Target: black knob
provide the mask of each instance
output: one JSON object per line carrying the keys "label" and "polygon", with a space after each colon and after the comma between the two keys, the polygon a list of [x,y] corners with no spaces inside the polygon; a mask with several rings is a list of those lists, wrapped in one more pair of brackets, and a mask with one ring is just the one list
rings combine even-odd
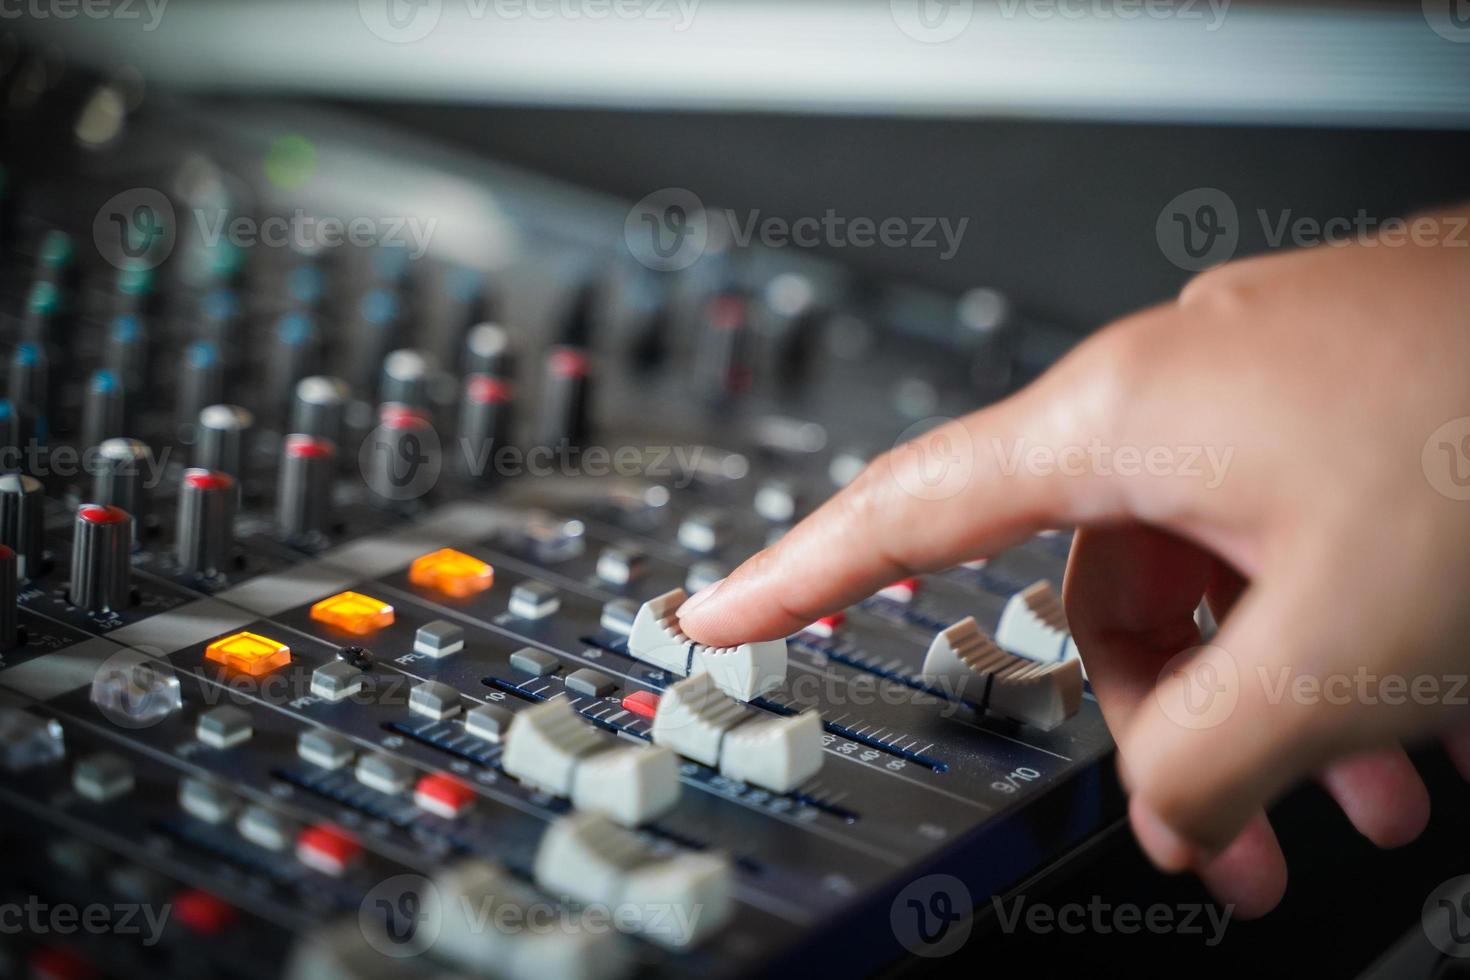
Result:
{"label": "black knob", "polygon": [[148,493],[147,482],[153,475],[153,456],[148,446],[139,440],[119,437],[105,440],[98,447],[98,467],[95,474],[92,499],[97,503],[113,506],[125,511],[139,521],[145,520],[148,512]]}
{"label": "black knob", "polygon": [[51,281],[39,280],[33,283],[28,293],[23,311],[20,337],[25,341],[38,344],[57,344],[66,342],[64,295],[61,286]]}
{"label": "black knob", "polygon": [[124,385],[130,390],[143,392],[147,377],[149,345],[148,335],[143,319],[137,314],[130,313],[115,317],[108,330],[105,358],[106,367],[124,381]]}
{"label": "black knob", "polygon": [[119,611],[131,603],[131,575],[130,554],[133,535],[133,518],[119,507],[90,503],[80,506],[75,521],[72,560],[70,602],[92,614]]}
{"label": "black knob", "polygon": [[25,342],[17,345],[10,359],[8,384],[9,398],[14,404],[28,410],[35,419],[37,438],[44,438],[48,435],[49,387],[49,360],[42,346],[38,343]]}
{"label": "black knob", "polygon": [[692,377],[697,395],[718,402],[743,393],[749,389],[752,379],[747,303],[744,297],[733,293],[724,293],[714,297],[707,306],[695,356],[695,363]]}
{"label": "black knob", "polygon": [[323,376],[303,378],[296,386],[294,405],[291,418],[291,428],[293,432],[314,436],[336,445],[343,442],[346,409],[351,397],[350,389],[346,382],[338,378]]}
{"label": "black knob", "polygon": [[384,359],[380,389],[382,401],[420,408],[429,406],[431,393],[430,388],[433,381],[436,368],[431,356],[423,351],[412,349],[401,349],[389,353]]}
{"label": "black knob", "polygon": [[0,471],[14,471],[27,469],[33,449],[32,442],[35,436],[35,418],[27,407],[16,404],[9,399],[0,399]]}
{"label": "black knob", "polygon": [[16,553],[8,547],[0,545],[0,650],[10,650],[19,645],[18,615],[18,559]]}
{"label": "black knob", "polygon": [[464,369],[467,374],[480,374],[503,378],[513,378],[515,373],[515,358],[509,334],[501,326],[491,323],[483,323],[472,327],[466,338],[464,357]]}
{"label": "black knob", "polygon": [[589,436],[590,362],[584,349],[568,346],[556,346],[549,351],[545,363],[540,402],[538,445],[555,447],[560,445],[581,446]]}
{"label": "black knob", "polygon": [[326,532],[330,517],[332,487],[336,460],[335,446],[325,439],[301,433],[286,436],[283,446],[278,488],[277,523],[282,533],[288,537],[299,537]]}
{"label": "black knob", "polygon": [[476,478],[491,479],[495,474],[495,453],[510,443],[513,417],[513,390],[510,382],[487,374],[472,374],[466,377],[462,395],[458,428],[458,442],[459,462],[465,475]]}
{"label": "black knob", "polygon": [[177,559],[184,571],[203,576],[211,576],[221,572],[227,567],[234,544],[234,519],[238,496],[235,481],[228,473],[192,467],[184,472],[181,482],[178,515]]}
{"label": "black knob", "polygon": [[320,370],[321,352],[321,335],[312,317],[304,312],[291,312],[282,317],[275,327],[273,345],[270,352],[269,375],[269,387],[270,407],[272,412],[289,412],[298,382]]}
{"label": "black knob", "polygon": [[22,580],[33,581],[42,575],[45,493],[41,481],[28,475],[11,473],[0,476],[0,542],[15,552],[18,560],[18,574]]}
{"label": "black knob", "polygon": [[94,372],[89,380],[84,397],[81,436],[81,447],[85,449],[99,446],[105,441],[120,435],[125,431],[126,425],[125,411],[126,407],[125,389],[120,378],[111,371],[103,369]]}
{"label": "black knob", "polygon": [[223,402],[225,384],[224,363],[217,345],[209,341],[194,341],[185,348],[178,385],[178,419],[189,441],[193,440],[199,414],[205,407]]}
{"label": "black knob", "polygon": [[247,409],[233,405],[217,404],[205,407],[200,413],[198,419],[194,460],[197,467],[225,472],[237,478],[243,478],[249,458],[249,442],[255,418]]}
{"label": "black knob", "polygon": [[388,505],[417,499],[431,488],[433,480],[440,471],[439,442],[429,419],[414,408],[397,403],[385,403],[380,409],[378,426],[372,434],[365,474],[369,490],[378,498],[378,503]]}
{"label": "black knob", "polygon": [[368,291],[359,302],[358,312],[350,337],[355,354],[349,379],[356,391],[366,396],[370,396],[385,357],[398,347],[401,328],[401,305],[396,294],[390,290],[378,288]]}

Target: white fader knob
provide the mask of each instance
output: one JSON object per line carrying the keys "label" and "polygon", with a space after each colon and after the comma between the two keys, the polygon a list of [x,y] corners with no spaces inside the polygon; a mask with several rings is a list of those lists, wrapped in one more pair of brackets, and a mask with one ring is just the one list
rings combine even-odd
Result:
{"label": "white fader knob", "polygon": [[967,617],[937,634],[925,657],[922,674],[926,683],[953,697],[977,704],[996,713],[1049,731],[1076,713],[1080,706],[1083,684],[1080,660],[1040,662],[1006,653],[980,629],[973,617]]}
{"label": "white fader knob", "polygon": [[1011,596],[1003,610],[996,633],[996,641],[1004,648],[1032,660],[1053,661],[1077,659],[1078,653],[1067,624],[1063,607],[1048,581],[1040,580]]}
{"label": "white fader knob", "polygon": [[628,637],[628,648],[632,656],[677,676],[689,676],[707,671],[720,691],[740,701],[749,701],[780,686],[785,678],[787,667],[787,647],[784,639],[743,644],[734,647],[714,648],[693,642],[679,627],[676,612],[689,596],[682,588],[676,588],[644,603],[638,610]]}

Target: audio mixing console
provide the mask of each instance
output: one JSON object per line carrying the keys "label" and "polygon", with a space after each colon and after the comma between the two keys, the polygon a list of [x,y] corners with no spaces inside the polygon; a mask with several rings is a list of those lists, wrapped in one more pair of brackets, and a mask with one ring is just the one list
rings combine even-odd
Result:
{"label": "audio mixing console", "polygon": [[807,966],[848,975],[878,970],[914,949],[894,919],[895,897],[925,874],[954,874],[981,905],[1067,856],[1120,814],[1107,736],[1056,599],[1070,536],[1058,532],[949,572],[903,581],[782,641],[715,650],[688,641],[672,615],[682,598],[770,541],[922,420],[975,408],[995,377],[1013,374],[999,323],[968,330],[947,302],[872,284],[809,254],[731,247],[709,226],[698,261],[674,272],[630,248],[638,224],[625,205],[432,147],[343,114],[143,93],[135,79],[82,77],[53,58],[7,52],[3,99],[4,474],[0,482],[0,797],[6,865],[0,900],[167,910],[156,928],[17,932],[0,936],[5,968],[59,976],[533,977],[728,976]]}

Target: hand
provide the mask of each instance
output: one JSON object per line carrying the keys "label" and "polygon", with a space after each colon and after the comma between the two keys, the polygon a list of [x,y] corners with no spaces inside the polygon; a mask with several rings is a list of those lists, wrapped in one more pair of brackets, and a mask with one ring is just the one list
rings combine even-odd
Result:
{"label": "hand", "polygon": [[[1428,793],[1399,742],[1439,731],[1461,773],[1470,779],[1470,688],[1470,604],[1462,597],[1470,571],[1470,483],[1470,421],[1436,430],[1470,414],[1470,250],[1464,211],[1434,216],[1442,242],[1334,245],[1230,263],[1193,279],[1176,301],[1139,313],[1096,333],[1029,388],[1002,402],[939,428],[881,458],[784,538],[687,602],[678,615],[693,639],[720,645],[787,635],[901,577],[996,553],[1049,526],[1077,525],[1064,591],[1069,621],[1117,748],[1132,826],[1145,852],[1164,871],[1197,870],[1217,897],[1249,916],[1274,908],[1286,886],[1285,861],[1262,808],[1297,780],[1314,774],[1361,833],[1385,848],[1413,840],[1428,820]],[[1203,596],[1222,626],[1204,648],[1192,615]],[[1222,699],[1199,717],[1199,692],[1214,690]],[[935,458],[959,462],[937,474]]]}

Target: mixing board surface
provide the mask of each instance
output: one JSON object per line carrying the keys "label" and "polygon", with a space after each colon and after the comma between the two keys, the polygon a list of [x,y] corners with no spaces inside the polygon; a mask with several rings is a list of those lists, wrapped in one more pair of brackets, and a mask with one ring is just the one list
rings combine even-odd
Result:
{"label": "mixing board surface", "polygon": [[[683,637],[672,614],[682,598],[767,544],[895,441],[978,404],[1010,370],[1000,326],[931,317],[909,291],[864,284],[812,257],[730,246],[711,223],[699,261],[670,272],[636,248],[639,211],[339,117],[291,108],[132,97],[127,81],[68,76],[4,119],[0,288],[7,373],[0,506],[0,799],[12,894],[169,913],[136,935],[1,936],[6,963],[68,961],[111,975],[619,977],[633,975],[747,975],[805,965],[862,973],[921,950],[894,899],[928,874],[953,874],[980,905],[1061,859],[1119,816],[1108,737],[1056,603],[1070,535],[1059,532],[947,572],[903,581],[784,640],[713,651]],[[34,86],[23,57],[6,85]]]}

